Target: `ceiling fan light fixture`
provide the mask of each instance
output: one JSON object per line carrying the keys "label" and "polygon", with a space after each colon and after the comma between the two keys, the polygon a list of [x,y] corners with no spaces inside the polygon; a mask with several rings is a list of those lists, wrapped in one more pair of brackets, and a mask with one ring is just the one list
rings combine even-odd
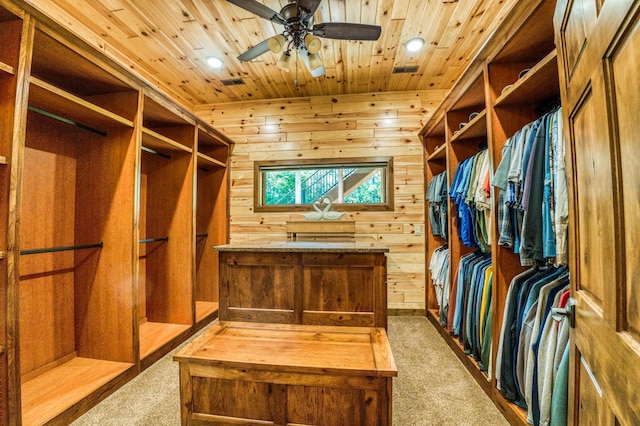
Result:
{"label": "ceiling fan light fixture", "polygon": [[207,64],[214,69],[221,69],[224,63],[221,59],[215,56],[207,56],[206,59]]}
{"label": "ceiling fan light fixture", "polygon": [[290,63],[291,57],[289,53],[290,52],[284,52],[280,58],[279,59],[276,65],[280,70],[289,72],[290,67]]}
{"label": "ceiling fan light fixture", "polygon": [[320,50],[322,47],[322,42],[319,37],[317,37],[311,34],[307,34],[305,37],[305,44],[306,48],[310,55],[313,54],[317,54]]}
{"label": "ceiling fan light fixture", "polygon": [[424,40],[421,38],[417,37],[409,40],[405,43],[405,48],[410,52],[416,52],[420,50],[424,45]]}
{"label": "ceiling fan light fixture", "polygon": [[310,70],[314,70],[322,66],[322,61],[320,57],[317,53],[309,53],[308,56],[309,62],[309,66]]}
{"label": "ceiling fan light fixture", "polygon": [[279,34],[268,39],[268,47],[271,52],[276,53],[276,54],[281,52],[282,51],[286,41],[284,35],[280,34]]}

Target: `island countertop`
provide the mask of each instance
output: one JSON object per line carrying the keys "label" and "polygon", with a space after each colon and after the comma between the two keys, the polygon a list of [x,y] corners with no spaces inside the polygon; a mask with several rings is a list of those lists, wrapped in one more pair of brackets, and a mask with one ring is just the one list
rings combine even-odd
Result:
{"label": "island countertop", "polygon": [[214,250],[225,252],[269,252],[308,253],[385,253],[390,251],[387,247],[377,245],[373,246],[361,243],[349,242],[307,242],[297,241],[277,242],[261,241],[259,242],[236,243],[214,246]]}

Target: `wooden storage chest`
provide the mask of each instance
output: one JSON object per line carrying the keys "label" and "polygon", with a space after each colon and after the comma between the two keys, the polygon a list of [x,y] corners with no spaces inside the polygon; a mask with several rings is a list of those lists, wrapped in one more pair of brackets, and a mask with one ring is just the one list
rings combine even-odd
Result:
{"label": "wooden storage chest", "polygon": [[390,349],[385,330],[381,328],[320,326],[234,322],[219,322],[176,354],[174,358],[180,365],[181,416],[183,425],[196,424],[352,425],[391,425],[392,377],[397,376],[397,370]]}

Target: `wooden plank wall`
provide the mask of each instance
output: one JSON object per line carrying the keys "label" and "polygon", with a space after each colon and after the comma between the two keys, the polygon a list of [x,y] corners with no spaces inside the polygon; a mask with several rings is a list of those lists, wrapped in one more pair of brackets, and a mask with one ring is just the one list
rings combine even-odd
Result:
{"label": "wooden plank wall", "polygon": [[373,93],[356,95],[324,96],[195,106],[194,112],[233,140],[235,144],[231,158],[230,181],[230,242],[241,242],[262,239],[286,241],[285,221],[302,219],[302,214],[253,213],[253,169],[254,161],[296,159],[394,156],[394,178],[395,210],[387,212],[348,212],[343,220],[355,220],[357,241],[388,246],[388,309],[424,310],[425,252],[424,236],[414,235],[414,225],[419,225],[425,233],[424,200],[424,171],[422,146],[417,135],[419,131],[441,101],[446,92],[439,90],[428,91]]}

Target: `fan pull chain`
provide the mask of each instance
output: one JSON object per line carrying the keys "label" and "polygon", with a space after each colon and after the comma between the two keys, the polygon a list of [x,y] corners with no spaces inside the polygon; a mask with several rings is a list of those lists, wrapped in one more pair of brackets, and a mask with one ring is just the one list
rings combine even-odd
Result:
{"label": "fan pull chain", "polygon": [[296,50],[296,70],[295,81],[295,85],[296,89],[299,89],[298,70],[298,68],[299,56],[300,54],[298,50]]}

